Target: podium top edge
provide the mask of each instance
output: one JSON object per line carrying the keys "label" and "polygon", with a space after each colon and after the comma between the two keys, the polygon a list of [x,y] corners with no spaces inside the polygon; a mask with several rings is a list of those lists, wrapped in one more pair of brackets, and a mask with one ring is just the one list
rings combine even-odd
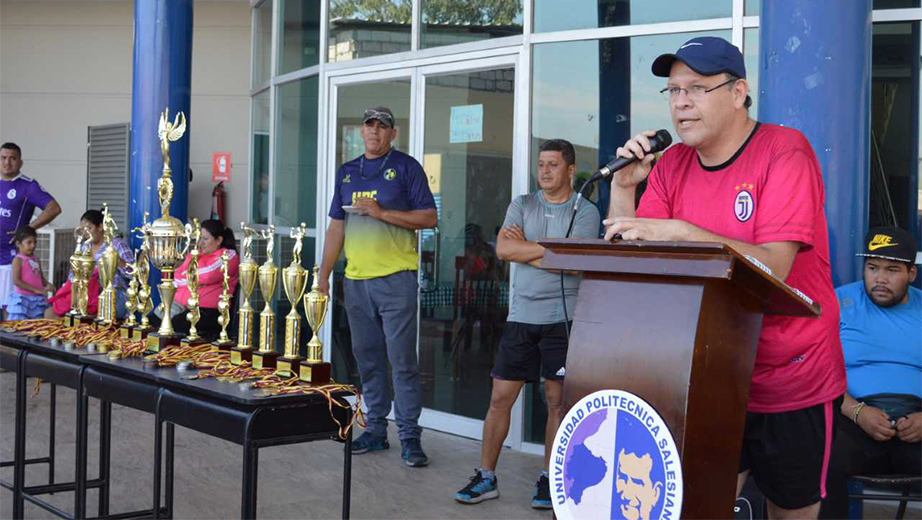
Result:
{"label": "podium top edge", "polygon": [[583,248],[594,249],[623,250],[657,252],[678,252],[718,254],[723,253],[730,255],[740,255],[725,244],[717,242],[682,242],[662,241],[624,240],[608,241],[601,239],[573,238],[543,238],[536,241],[539,245],[556,250],[572,248],[576,246]]}

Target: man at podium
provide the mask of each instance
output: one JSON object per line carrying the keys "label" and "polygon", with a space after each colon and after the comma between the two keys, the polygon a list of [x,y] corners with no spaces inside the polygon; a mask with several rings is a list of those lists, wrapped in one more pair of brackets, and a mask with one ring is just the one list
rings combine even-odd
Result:
{"label": "man at podium", "polygon": [[[743,57],[737,48],[721,38],[699,37],[686,42],[673,54],[660,55],[652,65],[653,74],[668,79],[662,92],[681,142],[665,151],[654,166],[650,143],[651,130],[639,134],[617,149],[617,156],[638,160],[613,174],[606,240],[618,233],[627,240],[722,242],[765,265],[774,275],[821,304],[823,312],[819,318],[765,315],[759,339],[749,398],[737,490],[750,473],[767,498],[770,518],[816,518],[825,487],[823,477],[828,464],[836,417],[846,385],[838,327],[838,308],[831,280],[823,181],[818,161],[807,139],[798,130],[759,122],[749,116],[750,101]],[[635,211],[635,190],[644,179],[649,182]]]}
{"label": "man at podium", "polygon": [[[492,372],[493,385],[489,410],[484,422],[480,467],[467,485],[455,494],[456,501],[472,504],[499,497],[495,471],[502,446],[509,430],[511,408],[526,381],[537,382],[544,377],[548,414],[545,445],[545,469],[548,465],[552,442],[564,412],[562,405],[563,383],[568,348],[567,315],[572,317],[580,279],[578,275],[566,274],[562,282],[560,273],[540,269],[544,248],[535,242],[542,237],[565,237],[576,200],[571,179],[576,170],[574,147],[564,139],[553,139],[541,144],[538,162],[538,184],[542,190],[515,198],[509,206],[503,226],[498,236],[497,255],[500,259],[517,263],[512,280],[514,291],[509,313]],[[577,213],[572,233],[574,237],[597,238],[601,218],[594,204],[584,204]],[[548,474],[544,470],[535,485],[531,507],[548,510],[552,507]],[[561,303],[562,284],[565,288],[566,310]]]}

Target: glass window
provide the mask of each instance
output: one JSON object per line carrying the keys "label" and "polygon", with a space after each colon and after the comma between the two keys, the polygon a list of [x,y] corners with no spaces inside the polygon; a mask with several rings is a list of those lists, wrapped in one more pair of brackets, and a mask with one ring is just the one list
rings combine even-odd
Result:
{"label": "glass window", "polygon": [[[730,40],[730,31],[716,31],[541,44],[534,46],[531,164],[534,169],[540,144],[547,139],[562,138],[570,140],[576,150],[577,182],[613,158],[616,148],[632,136],[645,129],[667,129],[678,140],[671,122],[668,103],[659,93],[667,81],[651,73],[652,62],[660,54],[674,51],[688,39],[699,36],[717,36]],[[531,382],[525,390],[525,406],[526,414],[524,441],[543,443],[546,420],[546,406],[543,402],[543,391]],[[600,182],[595,190],[602,190],[602,200],[597,203],[601,211],[607,204],[607,186]],[[530,180],[531,190],[537,189],[533,171]],[[591,195],[590,200],[599,200]]]}
{"label": "glass window", "polygon": [[269,138],[270,116],[270,99],[269,90],[267,89],[252,97],[252,123],[253,127],[252,146],[252,170],[253,174],[252,191],[252,213],[251,218],[253,222],[261,224],[268,224],[269,180]]}
{"label": "glass window", "polygon": [[672,0],[536,0],[534,6],[534,31],[539,32],[593,28],[712,18],[731,17],[732,0],[712,0],[705,2],[695,2]]}
{"label": "glass window", "polygon": [[869,227],[893,225],[910,230],[919,236],[919,168],[922,157],[920,153],[920,124],[919,111],[920,89],[919,71],[920,55],[920,22],[874,23],[872,41],[871,138],[869,213]]}
{"label": "glass window", "polygon": [[277,96],[276,126],[277,130],[275,170],[275,217],[273,223],[277,226],[295,226],[304,221],[310,229],[316,226],[317,133],[318,119],[318,76],[312,76],[278,87]]}
{"label": "glass window", "polygon": [[920,7],[922,4],[922,0],[873,0],[873,9],[894,9]]}
{"label": "glass window", "polygon": [[280,19],[281,47],[279,52],[278,73],[282,74],[319,64],[320,44],[320,2],[313,0],[282,0],[280,5],[281,13]]}
{"label": "glass window", "polygon": [[271,59],[272,25],[272,0],[267,0],[254,10],[255,15],[254,28],[255,26],[253,57],[252,86],[256,86],[261,85],[270,79]]}
{"label": "glass window", "polygon": [[406,51],[411,49],[412,0],[331,0],[329,16],[330,20],[328,58],[328,62],[336,62]]}
{"label": "glass window", "polygon": [[749,16],[756,16],[760,15],[760,0],[745,0],[744,9],[744,15]]}
{"label": "glass window", "polygon": [[754,118],[758,118],[759,82],[759,47],[760,43],[759,38],[760,34],[758,29],[744,29],[744,46],[743,53],[750,93],[753,103],[750,109],[750,116]]}
{"label": "glass window", "polygon": [[422,18],[421,48],[427,48],[523,34],[523,0],[421,0]]}

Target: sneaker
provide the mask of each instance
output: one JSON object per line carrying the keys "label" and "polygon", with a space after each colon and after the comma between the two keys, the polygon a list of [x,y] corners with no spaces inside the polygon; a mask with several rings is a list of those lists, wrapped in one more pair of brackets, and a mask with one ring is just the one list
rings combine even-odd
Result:
{"label": "sneaker", "polygon": [[552,509],[552,505],[549,486],[549,478],[542,474],[535,484],[534,493],[531,505],[535,509]]}
{"label": "sneaker", "polygon": [[428,465],[429,459],[421,447],[420,439],[410,439],[402,442],[402,458],[405,459],[406,466],[417,467],[422,467]]}
{"label": "sneaker", "polygon": [[491,479],[484,478],[480,470],[477,469],[474,476],[470,477],[470,483],[455,494],[455,499],[459,502],[469,504],[476,504],[489,499],[494,499],[499,497],[498,484],[498,480],[495,476]]}
{"label": "sneaker", "polygon": [[376,451],[389,449],[389,443],[386,437],[381,437],[375,436],[368,432],[364,432],[352,442],[352,454],[360,454],[372,451]]}

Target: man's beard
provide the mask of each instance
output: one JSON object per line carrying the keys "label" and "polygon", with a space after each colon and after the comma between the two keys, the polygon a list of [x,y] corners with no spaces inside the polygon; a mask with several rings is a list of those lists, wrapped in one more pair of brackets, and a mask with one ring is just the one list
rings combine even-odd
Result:
{"label": "man's beard", "polygon": [[874,286],[869,291],[866,286],[866,292],[871,299],[879,306],[885,308],[894,306],[900,304],[905,297],[908,291],[908,284],[902,291],[898,293],[886,288],[885,288],[891,296],[885,296],[873,293]]}

